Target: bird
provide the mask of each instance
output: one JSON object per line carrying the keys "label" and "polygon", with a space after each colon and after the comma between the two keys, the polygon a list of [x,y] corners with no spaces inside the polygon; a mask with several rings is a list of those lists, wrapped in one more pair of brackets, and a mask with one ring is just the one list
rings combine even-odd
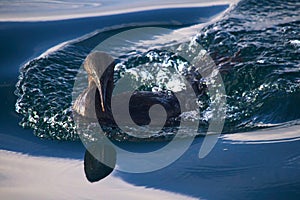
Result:
{"label": "bird", "polygon": [[[84,69],[87,73],[88,79],[88,86],[76,99],[73,105],[73,111],[82,117],[91,120],[97,120],[101,126],[117,127],[112,111],[111,102],[114,86],[114,76],[115,60],[107,53],[99,51],[96,51],[89,54],[86,58],[83,64]],[[180,125],[180,106],[176,96],[165,92],[139,91],[135,91],[131,96],[129,108],[132,120],[138,125],[141,126],[149,124],[151,120],[149,114],[149,110],[153,105],[158,104],[162,105],[165,109],[167,114],[167,118],[164,125],[166,127],[175,127]],[[84,158],[84,168],[87,179],[91,182],[96,182],[106,177],[112,172],[116,162],[116,153],[113,147],[107,144],[100,144],[96,147],[92,147],[92,152],[86,150]],[[110,166],[105,165],[104,160],[110,160],[111,162]],[[118,98],[122,98],[122,94],[120,94]],[[124,107],[128,105],[120,105]]]}
{"label": "bird", "polygon": [[[114,88],[114,73],[115,61],[111,56],[104,52],[97,51],[88,55],[84,62],[84,68],[88,76],[88,86],[77,98],[73,106],[73,111],[86,118],[98,121],[100,125],[112,127],[117,127],[112,111],[111,105],[111,101]],[[176,96],[172,93],[163,92],[141,91],[135,91],[131,96],[129,108],[132,120],[139,126],[148,125],[151,120],[149,114],[149,109],[154,105],[159,104],[163,106],[167,113],[167,118],[164,125],[167,127],[173,126],[177,126],[179,121],[178,118],[181,113],[180,105]],[[122,99],[123,94],[118,94],[116,98]],[[122,108],[128,105],[119,105],[118,108]]]}

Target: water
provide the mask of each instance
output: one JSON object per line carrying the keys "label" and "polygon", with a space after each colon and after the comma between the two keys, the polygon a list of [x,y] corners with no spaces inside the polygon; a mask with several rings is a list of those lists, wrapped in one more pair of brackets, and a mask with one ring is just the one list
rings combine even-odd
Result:
{"label": "water", "polygon": [[[215,62],[222,76],[225,85],[227,102],[226,107],[226,119],[223,132],[230,133],[253,130],[287,124],[292,125],[299,123],[300,111],[298,105],[300,98],[300,88],[299,33],[300,29],[299,2],[295,1],[282,2],[278,1],[268,1],[260,2],[244,0],[240,2],[228,13],[222,19],[196,31],[196,37],[190,37],[190,41],[196,41],[205,48]],[[71,105],[72,99],[71,95],[75,77],[86,55],[101,41],[117,33],[132,28],[129,26],[97,31],[90,35],[68,42],[45,54],[30,61],[21,68],[16,91],[18,98],[16,105],[16,111],[24,116],[20,125],[26,128],[32,128],[37,136],[62,140],[74,140],[78,139],[75,126],[72,117]],[[124,70],[140,67],[151,60],[159,67],[164,63],[168,62],[177,67],[181,65],[185,66],[184,62],[171,55],[167,54],[159,49],[151,49],[146,52],[142,49],[149,49],[151,43],[133,52],[126,52],[118,61],[118,65]],[[206,127],[210,119],[206,114],[210,108],[210,104],[205,97],[199,94],[199,102],[203,104],[200,129]],[[163,26],[172,29],[183,28],[193,30],[192,25],[196,24],[192,16],[182,19],[182,25],[167,24]],[[197,87],[206,83],[201,78],[193,74]],[[117,69],[115,77],[120,76],[121,71]],[[186,73],[194,73],[188,69],[183,67]],[[134,26],[143,27],[143,23]]]}
{"label": "water", "polygon": [[187,0],[179,2],[176,0],[167,0],[163,1],[157,0],[146,1],[134,0],[130,1],[108,0],[96,1],[98,0],[90,0],[83,2],[76,0],[60,0],[51,2],[44,0],[37,1],[33,0],[25,1],[11,0],[13,1],[5,0],[0,1],[0,21],[44,21],[53,20],[70,19],[97,16],[103,16],[124,13],[128,13],[143,10],[151,10],[165,8],[199,7],[207,5],[223,5],[233,1],[219,0],[213,0],[213,2],[206,0],[196,1],[198,0]]}
{"label": "water", "polygon": [[299,41],[300,20],[298,12],[299,10],[299,2],[295,1],[284,2],[276,1],[266,1],[262,2],[250,1],[241,1],[235,9],[224,19],[202,30],[199,36],[199,42],[208,49],[215,59],[223,75],[223,79],[226,87],[228,106],[227,112],[228,116],[227,120],[231,127],[228,127],[228,131],[238,131],[241,129],[251,130],[260,127],[266,127],[299,119],[299,109],[297,105],[299,101],[299,46],[292,41]]}
{"label": "water", "polygon": [[[44,22],[0,22],[0,103],[0,135],[1,163],[4,168],[0,173],[1,191],[11,198],[12,193],[5,191],[6,185],[14,189],[14,195],[29,199],[31,188],[37,194],[51,197],[56,194],[63,198],[71,194],[80,198],[93,198],[106,192],[113,191],[110,195],[116,198],[114,189],[118,186],[118,194],[123,194],[118,184],[120,178],[131,186],[125,191],[135,196],[137,190],[131,190],[135,185],[140,192],[144,188],[150,189],[151,197],[154,189],[200,199],[299,199],[300,184],[299,127],[300,111],[298,106],[300,98],[299,83],[300,19],[299,14],[300,6],[298,1],[268,1],[242,0],[223,16],[214,21],[209,17],[227,10],[228,4],[220,7],[173,9],[122,14],[118,15]],[[115,170],[112,175],[92,186],[84,178],[82,162],[85,149],[78,138],[71,112],[72,90],[75,77],[86,55],[100,42],[115,34],[132,28],[147,26],[159,26],[182,31],[188,41],[198,41],[214,60],[224,80],[226,92],[226,120],[223,133],[210,153],[202,160],[198,156],[204,137],[197,137],[187,151],[171,165],[160,170],[148,173],[134,174]],[[119,57],[115,80],[125,70],[141,69],[151,62],[160,69],[167,65],[171,65],[180,71],[195,75],[185,61],[159,48],[152,48],[151,43]],[[166,146],[173,133],[162,137],[153,137],[154,142],[127,142],[130,138],[115,132],[109,137],[123,142],[116,144],[125,149],[140,153],[152,152]],[[205,129],[210,115],[204,115],[209,114],[210,102],[198,93],[202,106],[202,116],[196,116],[190,113],[183,115],[189,119],[201,120],[201,128]],[[41,167],[49,162],[35,163],[35,155],[50,160],[59,167]],[[205,86],[206,80],[194,76],[197,86]],[[52,181],[45,187],[40,182],[49,176]],[[32,183],[23,180],[25,171],[28,178]],[[150,85],[145,90],[152,90],[154,86]],[[182,38],[173,38],[180,43]],[[212,10],[211,14],[206,14],[206,10]],[[7,160],[21,161],[16,163]],[[78,164],[68,164],[71,161]],[[4,150],[14,151],[8,153]]]}

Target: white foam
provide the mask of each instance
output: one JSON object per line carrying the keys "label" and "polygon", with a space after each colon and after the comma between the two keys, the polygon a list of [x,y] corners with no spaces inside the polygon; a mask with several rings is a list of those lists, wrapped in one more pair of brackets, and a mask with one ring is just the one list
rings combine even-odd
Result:
{"label": "white foam", "polygon": [[290,43],[296,46],[300,46],[300,40],[291,40]]}

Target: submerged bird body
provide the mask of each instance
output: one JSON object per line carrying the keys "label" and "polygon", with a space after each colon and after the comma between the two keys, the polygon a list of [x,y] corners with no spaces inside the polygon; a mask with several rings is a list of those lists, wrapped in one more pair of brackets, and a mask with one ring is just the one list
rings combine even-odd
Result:
{"label": "submerged bird body", "polygon": [[[114,85],[113,77],[115,64],[113,58],[102,52],[94,52],[87,57],[84,64],[84,68],[88,75],[88,82],[89,80],[88,88],[83,91],[78,97],[74,103],[73,110],[82,116],[93,120],[97,119],[101,125],[111,127],[117,127],[117,126],[112,113],[111,102]],[[149,109],[156,104],[160,104],[166,110],[167,116],[165,124],[166,127],[179,125],[180,105],[175,95],[164,92],[136,91],[131,95],[129,105],[119,105],[118,108],[124,108],[129,106],[130,116],[137,125],[148,125],[151,120],[149,114]],[[122,99],[123,94],[118,94],[116,98]],[[127,119],[123,119],[125,125]]]}

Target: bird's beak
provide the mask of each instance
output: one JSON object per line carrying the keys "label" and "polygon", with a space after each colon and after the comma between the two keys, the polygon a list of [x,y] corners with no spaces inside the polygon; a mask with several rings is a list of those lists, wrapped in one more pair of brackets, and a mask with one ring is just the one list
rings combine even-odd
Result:
{"label": "bird's beak", "polygon": [[95,78],[94,79],[100,94],[100,99],[102,111],[105,112],[105,105],[104,107],[105,103],[105,94],[106,94],[104,90],[103,92],[102,89],[106,90],[105,89],[106,85],[105,87],[105,84],[103,88],[102,85],[100,79],[97,77]]}
{"label": "bird's beak", "polygon": [[[88,74],[89,80],[89,84],[93,82],[95,83],[97,88],[98,88],[100,95],[100,101],[101,107],[103,112],[105,112],[106,97],[107,95],[106,91],[107,89],[106,88],[110,79],[106,79],[108,78],[104,76],[102,82],[101,79],[102,73],[99,72],[105,72],[106,69],[110,67],[113,73],[113,68],[112,64],[114,64],[114,59],[109,55],[103,52],[94,52],[90,54],[89,54],[86,59],[84,65],[85,70]],[[110,78],[112,77],[107,77]]]}

